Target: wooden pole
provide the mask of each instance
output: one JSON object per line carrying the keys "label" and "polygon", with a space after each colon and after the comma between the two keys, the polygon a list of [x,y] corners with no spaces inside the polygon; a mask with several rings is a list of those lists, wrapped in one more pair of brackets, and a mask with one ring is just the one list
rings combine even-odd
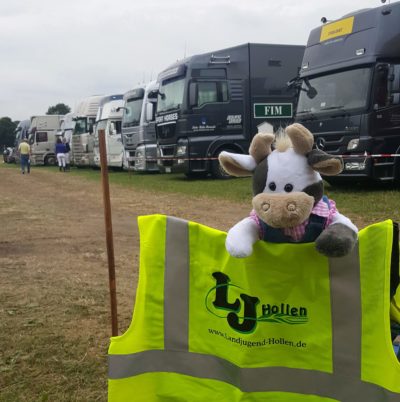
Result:
{"label": "wooden pole", "polygon": [[101,173],[102,181],[103,197],[105,224],[108,264],[110,296],[111,306],[111,316],[112,336],[118,336],[118,331],[117,304],[116,291],[115,265],[113,239],[110,198],[107,163],[107,155],[105,139],[105,130],[98,130],[99,145],[100,151]]}

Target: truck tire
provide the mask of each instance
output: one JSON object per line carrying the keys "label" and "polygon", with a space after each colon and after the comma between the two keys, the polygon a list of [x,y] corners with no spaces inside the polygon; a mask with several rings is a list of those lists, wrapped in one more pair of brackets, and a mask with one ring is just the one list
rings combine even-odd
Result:
{"label": "truck tire", "polygon": [[[218,159],[214,159],[216,160],[212,160],[211,169],[211,173],[214,178],[224,180],[233,178],[233,176],[229,175],[222,167],[220,164]],[[238,151],[234,150],[226,148],[227,149],[219,149],[214,156],[214,157],[218,157],[218,155],[223,151],[232,152],[236,152]]]}
{"label": "truck tire", "polygon": [[47,155],[44,160],[44,165],[47,166],[52,165],[50,166],[55,166],[57,164],[57,160],[55,155]]}

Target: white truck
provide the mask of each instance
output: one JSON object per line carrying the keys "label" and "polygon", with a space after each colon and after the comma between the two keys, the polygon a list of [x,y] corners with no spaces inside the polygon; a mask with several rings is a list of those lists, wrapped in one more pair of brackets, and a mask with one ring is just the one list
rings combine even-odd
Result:
{"label": "white truck", "polygon": [[123,109],[122,108],[124,104],[123,95],[111,95],[113,96],[104,97],[100,104],[97,115],[94,136],[94,163],[96,167],[101,167],[100,159],[99,138],[98,134],[100,129],[105,130],[105,138],[107,158],[107,167],[122,168],[123,164],[123,159],[124,149],[122,143],[121,130]]}
{"label": "white truck", "polygon": [[31,146],[31,156],[30,160],[32,165],[55,165],[56,161],[55,148],[56,140],[63,115],[43,115],[41,116],[32,116],[28,134],[28,140]]}
{"label": "white truck", "polygon": [[122,136],[125,153],[124,162],[124,169],[145,172],[143,171],[156,172],[160,171],[157,165],[157,144],[155,126],[155,111],[157,102],[158,84],[155,80],[151,82],[140,86],[124,94],[125,103],[123,109],[124,110],[122,124]]}
{"label": "white truck", "polygon": [[72,158],[71,163],[77,167],[88,166],[94,166],[94,156],[93,152],[94,142],[94,126],[98,109],[101,101],[104,96],[102,95],[94,95],[86,98],[79,102],[74,112],[75,126],[72,134],[71,149]]}

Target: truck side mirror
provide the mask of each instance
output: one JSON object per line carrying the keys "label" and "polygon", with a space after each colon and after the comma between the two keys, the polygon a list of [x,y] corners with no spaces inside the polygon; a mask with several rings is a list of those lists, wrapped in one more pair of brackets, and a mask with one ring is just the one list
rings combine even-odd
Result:
{"label": "truck side mirror", "polygon": [[393,93],[391,96],[391,104],[394,105],[399,105],[400,103],[400,93]]}
{"label": "truck side mirror", "polygon": [[400,64],[391,65],[388,79],[389,83],[390,93],[390,102],[392,105],[396,105],[400,104]]}
{"label": "truck side mirror", "polygon": [[92,134],[93,134],[93,124],[89,124],[89,133]]}
{"label": "truck side mirror", "polygon": [[400,65],[392,65],[390,69],[389,77],[390,85],[390,91],[396,93],[400,92]]}
{"label": "truck side mirror", "polygon": [[194,82],[191,82],[189,86],[189,105],[190,107],[194,107],[198,105],[198,84]]}
{"label": "truck side mirror", "polygon": [[154,106],[152,102],[148,102],[146,103],[145,112],[145,116],[146,122],[150,122],[152,121],[154,116],[153,117]]}

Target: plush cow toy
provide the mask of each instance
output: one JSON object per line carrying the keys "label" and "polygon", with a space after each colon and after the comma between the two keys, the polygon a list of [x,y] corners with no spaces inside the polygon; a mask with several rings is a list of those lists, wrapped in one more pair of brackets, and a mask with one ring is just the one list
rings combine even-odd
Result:
{"label": "plush cow toy", "polygon": [[[318,149],[313,149],[314,137],[306,128],[299,124],[294,124],[287,127],[284,133],[276,137],[271,133],[259,133],[252,140],[248,155],[230,153],[225,151],[220,154],[219,160],[225,171],[234,176],[246,176],[253,175],[253,210],[250,215],[238,223],[229,230],[226,241],[226,249],[233,257],[245,257],[251,255],[254,243],[260,239],[273,242],[315,242],[316,248],[319,252],[329,257],[341,257],[350,252],[357,241],[357,228],[349,219],[338,212],[334,202],[323,195],[323,182],[319,172],[325,175],[336,175],[342,171],[344,161],[339,157],[333,157]],[[275,149],[271,151],[271,146],[275,140]]]}

